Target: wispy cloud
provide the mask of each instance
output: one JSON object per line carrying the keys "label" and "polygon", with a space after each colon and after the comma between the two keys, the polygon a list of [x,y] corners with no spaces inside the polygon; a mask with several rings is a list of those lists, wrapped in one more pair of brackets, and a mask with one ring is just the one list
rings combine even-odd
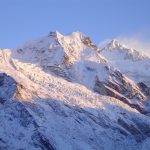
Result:
{"label": "wispy cloud", "polygon": [[142,33],[137,33],[139,34],[129,35],[131,36],[122,35],[115,38],[117,39],[123,44],[130,48],[133,48],[139,51],[141,51],[146,54],[150,56],[150,40],[148,39],[144,36],[143,35]]}
{"label": "wispy cloud", "polygon": [[112,39],[106,39],[102,41],[98,44],[98,46],[100,49],[105,47]]}

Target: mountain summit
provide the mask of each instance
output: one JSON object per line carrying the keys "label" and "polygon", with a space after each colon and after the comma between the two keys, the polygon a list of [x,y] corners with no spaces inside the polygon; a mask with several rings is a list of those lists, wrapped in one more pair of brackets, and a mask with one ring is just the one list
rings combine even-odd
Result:
{"label": "mountain summit", "polygon": [[[15,150],[65,150],[75,150],[79,149],[86,150],[118,150],[123,149],[134,150],[143,150],[150,149],[150,89],[147,82],[145,83],[141,75],[133,80],[126,72],[122,73],[121,69],[111,63],[116,58],[120,59],[126,56],[127,49],[116,41],[112,41],[107,47],[100,51],[97,46],[93,44],[89,37],[79,32],[74,32],[68,35],[63,35],[58,32],[50,32],[49,35],[27,42],[15,50],[1,49],[0,52],[0,129],[0,149]],[[149,59],[145,57],[140,60],[134,60],[129,57],[126,59],[130,62],[141,62],[145,61],[149,65]]]}
{"label": "mountain summit", "polygon": [[101,48],[106,50],[119,49],[117,48],[121,49],[126,48],[126,46],[121,44],[118,40],[114,39],[112,40],[103,48]]}

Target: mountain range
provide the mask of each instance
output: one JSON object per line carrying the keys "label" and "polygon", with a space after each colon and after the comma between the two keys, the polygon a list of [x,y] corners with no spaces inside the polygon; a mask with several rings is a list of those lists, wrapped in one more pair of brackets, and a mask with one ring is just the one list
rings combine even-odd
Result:
{"label": "mountain range", "polygon": [[67,35],[63,35],[58,32],[50,32],[48,35],[34,40],[29,41],[14,50],[8,49],[0,49],[0,150],[91,150],[146,150],[150,149],[150,63],[150,57],[138,51],[121,44],[118,40],[113,40],[102,48],[98,48],[89,37],[82,33],[78,32],[74,32]]}

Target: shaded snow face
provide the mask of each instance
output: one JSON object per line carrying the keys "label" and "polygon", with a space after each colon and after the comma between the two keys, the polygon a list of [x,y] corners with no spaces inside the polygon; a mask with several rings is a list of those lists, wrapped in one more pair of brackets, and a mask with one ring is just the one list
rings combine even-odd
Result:
{"label": "shaded snow face", "polygon": [[12,78],[6,74],[4,73],[0,73],[0,103],[3,104],[7,101],[9,101],[12,97],[13,99],[14,94],[15,96],[16,88],[16,81]]}
{"label": "shaded snow face", "polygon": [[10,76],[4,73],[0,73],[0,148],[1,150],[8,149],[6,150],[17,149],[21,149],[25,150],[29,149],[34,150],[39,149],[50,150],[54,150],[54,147],[53,147],[48,139],[38,131],[38,126],[33,117],[27,110],[23,103],[18,100],[20,99],[16,99],[18,94],[22,95],[21,91],[22,90],[18,91],[17,86],[18,86],[16,81]]}

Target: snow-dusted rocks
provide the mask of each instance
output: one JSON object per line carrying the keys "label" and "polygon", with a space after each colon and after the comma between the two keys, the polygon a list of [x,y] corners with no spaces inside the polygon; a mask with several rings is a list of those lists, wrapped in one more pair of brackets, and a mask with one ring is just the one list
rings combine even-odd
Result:
{"label": "snow-dusted rocks", "polygon": [[[98,49],[87,36],[79,32],[74,32],[69,35],[62,35],[58,32],[50,32],[47,36],[28,42],[22,46],[13,51],[9,50],[7,53],[4,49],[0,51],[1,61],[0,66],[0,70],[3,74],[0,75],[0,99],[7,98],[7,100],[0,102],[0,149],[18,149],[29,150],[27,149],[51,150],[55,149],[60,150],[103,150],[112,150],[129,149],[144,150],[150,147],[150,126],[148,98],[149,94],[149,89],[142,82],[138,85],[116,69],[110,66],[107,60],[100,54]],[[114,47],[119,44],[114,42],[112,46]]]}

